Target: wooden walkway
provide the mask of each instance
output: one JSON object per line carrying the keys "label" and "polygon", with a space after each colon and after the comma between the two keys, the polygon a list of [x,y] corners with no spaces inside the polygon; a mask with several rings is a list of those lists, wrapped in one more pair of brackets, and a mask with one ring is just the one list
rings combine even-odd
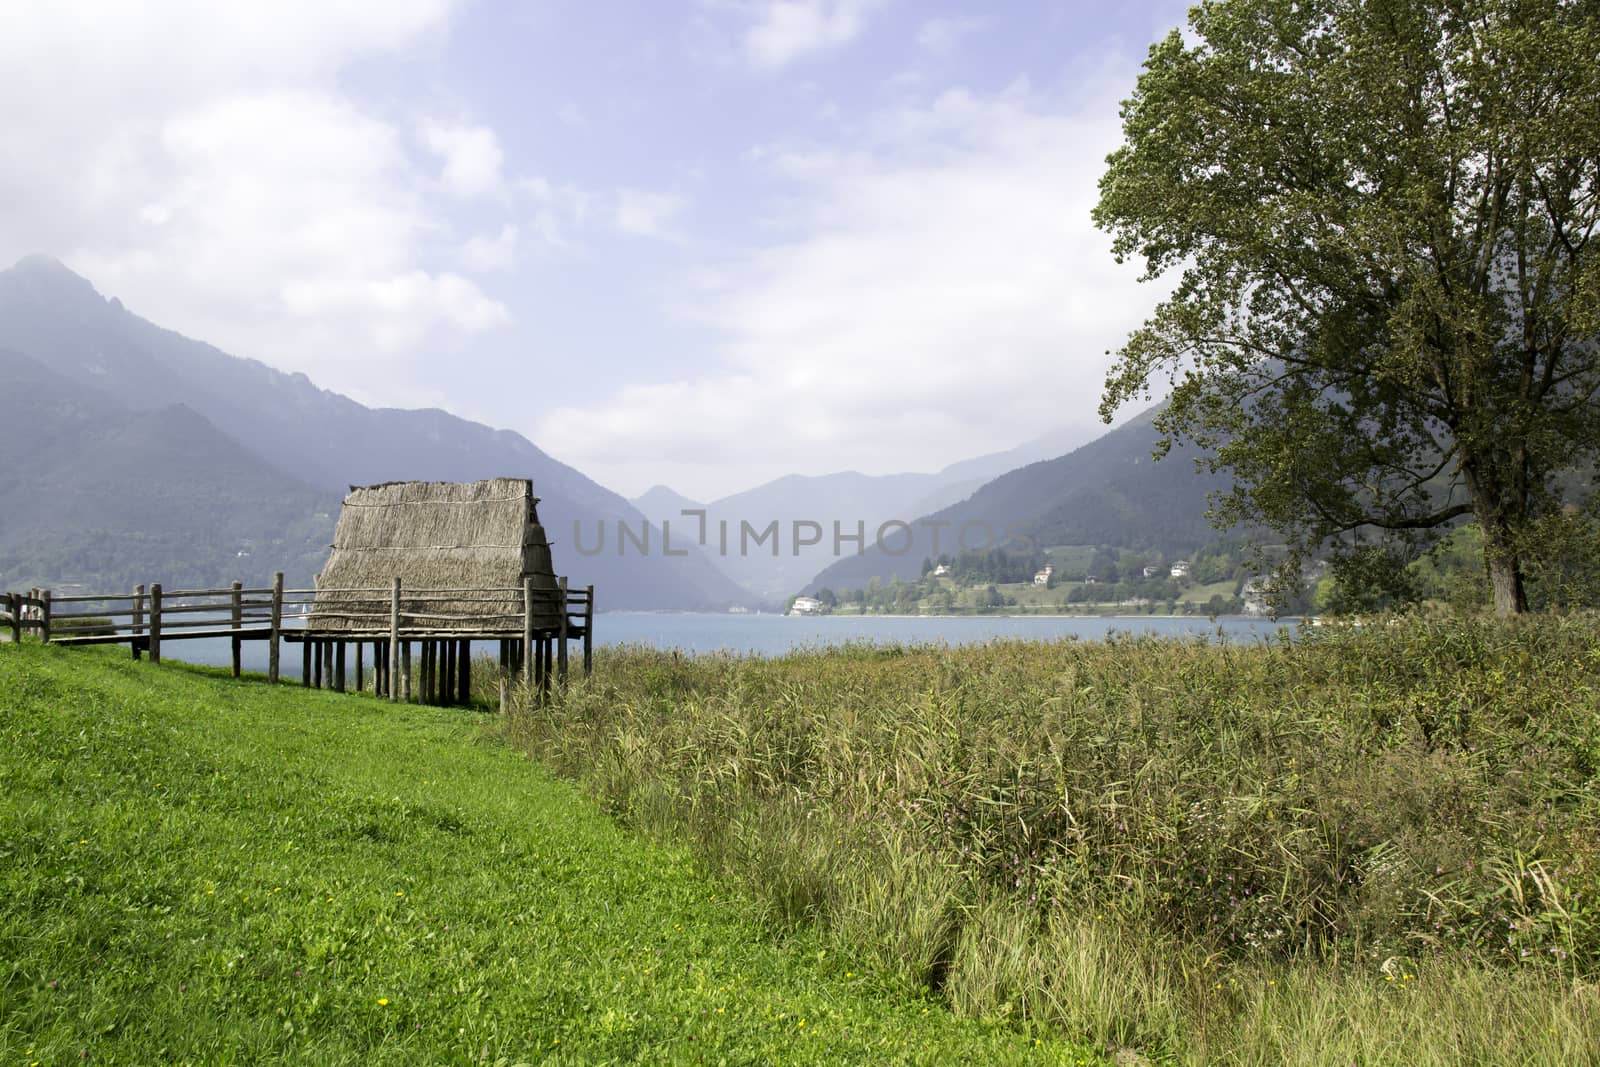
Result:
{"label": "wooden walkway", "polygon": [[[161,584],[136,586],[130,593],[56,596],[48,589],[0,593],[0,626],[14,642],[30,631],[46,642],[65,645],[127,644],[134,658],[160,662],[164,645],[177,640],[230,640],[232,674],[240,675],[242,644],[248,641],[268,641],[268,682],[278,683],[283,646],[300,645],[303,685],[346,691],[349,684],[389,700],[438,704],[466,704],[471,690],[471,642],[497,642],[499,697],[502,710],[508,701],[508,686],[520,680],[544,698],[568,680],[570,642],[579,642],[584,675],[592,673],[594,586],[569,591],[565,577],[558,579],[556,589],[536,588],[530,579],[520,588],[403,590],[399,577],[386,589],[323,589],[338,594],[335,607],[316,607],[317,589],[285,589],[279,572],[269,588],[244,588],[239,581],[224,589],[164,590]],[[473,612],[472,604],[515,602],[520,612],[488,615]]]}

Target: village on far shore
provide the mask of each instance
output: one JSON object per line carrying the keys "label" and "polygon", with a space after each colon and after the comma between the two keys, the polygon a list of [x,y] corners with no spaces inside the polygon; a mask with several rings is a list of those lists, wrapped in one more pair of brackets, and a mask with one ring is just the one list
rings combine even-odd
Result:
{"label": "village on far shore", "polygon": [[784,613],[799,616],[844,615],[1235,615],[1260,616],[1304,613],[1313,609],[1329,568],[1320,560],[1300,570],[1300,588],[1275,597],[1272,577],[1239,541],[1220,540],[1182,558],[1170,558],[1159,552],[1139,552],[1104,546],[1056,546],[1031,555],[1015,555],[998,551],[925,559],[919,579],[874,578],[862,589],[817,588],[789,599]]}

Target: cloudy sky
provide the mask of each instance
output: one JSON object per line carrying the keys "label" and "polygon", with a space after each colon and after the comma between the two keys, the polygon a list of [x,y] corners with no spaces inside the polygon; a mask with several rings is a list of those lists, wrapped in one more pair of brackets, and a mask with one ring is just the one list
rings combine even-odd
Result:
{"label": "cloudy sky", "polygon": [[1184,20],[1182,2],[855,0],[152,0],[55,0],[0,6],[0,262],[38,251],[57,256],[144,317],[378,405],[434,406],[524,433],[547,451],[630,496],[659,481],[704,500],[790,472],[928,470],[1093,418],[1106,355],[1157,300],[1087,220],[1105,155],[1118,141],[1117,111],[1149,43]]}

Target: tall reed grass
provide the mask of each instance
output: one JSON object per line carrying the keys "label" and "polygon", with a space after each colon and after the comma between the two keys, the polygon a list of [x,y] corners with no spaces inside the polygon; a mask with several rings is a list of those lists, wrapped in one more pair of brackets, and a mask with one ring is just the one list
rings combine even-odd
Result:
{"label": "tall reed grass", "polygon": [[1524,622],[1420,622],[1298,635],[1251,646],[1124,637],[1101,643],[1001,643],[971,648],[861,646],[763,659],[626,649],[601,653],[594,676],[550,706],[520,705],[506,724],[516,744],[589,788],[612,812],[646,830],[691,842],[713,869],[747,884],[778,927],[815,923],[867,966],[938,991],[957,1011],[1086,1036],[1134,1057],[1211,1063],[1600,1063],[1600,649],[1592,620]]}

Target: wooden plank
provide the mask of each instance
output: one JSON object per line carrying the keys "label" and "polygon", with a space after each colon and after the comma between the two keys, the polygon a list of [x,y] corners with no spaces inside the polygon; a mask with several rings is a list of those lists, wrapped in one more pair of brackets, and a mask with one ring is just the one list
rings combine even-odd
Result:
{"label": "wooden plank", "polygon": [[161,653],[162,607],[162,588],[160,583],[153,583],[150,587],[150,622],[147,648],[149,660],[152,665],[159,665]]}
{"label": "wooden plank", "polygon": [[[228,628],[206,631],[171,631],[163,627],[162,644],[185,640],[207,640],[225,638],[238,634],[243,640],[266,640],[271,635],[265,628],[253,630],[249,629],[238,631]],[[78,636],[62,636],[58,634],[53,637],[52,644],[75,646],[137,643],[144,644],[148,638],[135,638],[125,633],[108,634],[89,634]]]}

